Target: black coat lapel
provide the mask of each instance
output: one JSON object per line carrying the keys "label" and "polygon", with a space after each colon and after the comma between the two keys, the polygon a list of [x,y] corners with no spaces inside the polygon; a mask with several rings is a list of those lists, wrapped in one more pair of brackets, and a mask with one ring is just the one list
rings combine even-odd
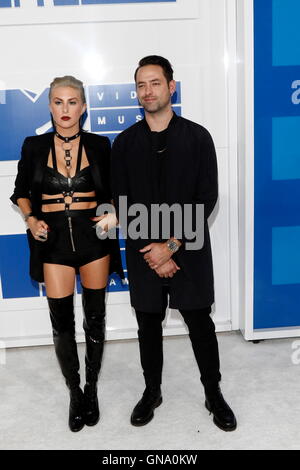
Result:
{"label": "black coat lapel", "polygon": [[32,190],[32,199],[33,203],[39,211],[42,191],[41,187],[45,168],[47,165],[49,153],[53,136],[53,132],[44,134],[43,139],[39,144],[39,145],[34,147],[33,151],[33,155],[32,169],[33,173]]}
{"label": "black coat lapel", "polygon": [[89,138],[89,133],[83,133],[82,138],[83,146],[85,150],[87,158],[89,162],[93,179],[95,186],[97,198],[103,199],[105,192],[106,194],[105,187],[105,183],[103,180],[103,175],[105,172],[104,167],[102,172],[99,168],[102,168],[101,161],[101,148],[100,146],[96,148],[92,145],[92,139]]}

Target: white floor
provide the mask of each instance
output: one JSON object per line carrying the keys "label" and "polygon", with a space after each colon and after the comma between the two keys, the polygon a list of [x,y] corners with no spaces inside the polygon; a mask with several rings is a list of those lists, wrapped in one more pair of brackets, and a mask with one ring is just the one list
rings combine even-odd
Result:
{"label": "white floor", "polygon": [[[137,340],[107,343],[99,385],[101,420],[95,427],[86,427],[78,433],[71,433],[67,427],[68,404],[68,393],[59,370],[52,346],[12,349],[6,351],[6,364],[0,364],[0,449],[38,449],[151,450],[252,449],[300,449],[300,365],[292,364],[293,339],[266,340],[257,344],[245,341],[239,332],[218,333],[221,362],[223,394],[234,410],[238,421],[236,432],[226,433],[216,427],[204,406],[203,392],[188,336],[164,338],[165,356],[163,382],[163,403],[155,412],[155,417],[147,426],[136,428],[130,425],[129,418],[132,408],[139,399],[144,387],[139,361]],[[84,344],[80,344],[79,349],[82,366],[84,362]]]}

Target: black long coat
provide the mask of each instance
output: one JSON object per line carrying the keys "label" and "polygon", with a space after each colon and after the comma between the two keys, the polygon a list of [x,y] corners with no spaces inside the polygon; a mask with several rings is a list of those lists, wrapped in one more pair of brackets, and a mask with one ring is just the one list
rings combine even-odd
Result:
{"label": "black long coat", "polygon": [[[26,137],[22,147],[21,158],[18,164],[18,171],[15,183],[14,191],[10,199],[13,203],[17,205],[17,198],[26,198],[30,199],[32,207],[32,213],[40,220],[43,216],[41,211],[42,193],[42,181],[54,135],[55,133],[51,132],[38,136]],[[81,137],[90,167],[95,187],[96,197],[98,205],[102,203],[110,203],[111,199],[110,176],[110,143],[109,138],[90,133],[83,132]],[[45,248],[45,244],[35,240],[32,236],[30,230],[26,230],[30,249],[30,274],[33,279],[39,282],[43,282],[43,267],[41,259],[41,252]],[[117,240],[111,240],[111,272],[117,271],[124,278],[118,244]]]}
{"label": "black long coat", "polygon": [[[118,196],[127,196],[129,205],[142,202],[150,211],[151,204],[166,202],[169,206],[177,202],[182,208],[184,204],[204,204],[205,211],[204,226],[204,246],[197,250],[185,250],[185,243],[173,257],[181,269],[169,280],[170,292],[169,308],[192,310],[209,306],[214,302],[214,286],[211,247],[207,220],[213,209],[218,197],[217,166],[215,148],[209,132],[202,126],[174,114],[169,126],[166,148],[167,168],[165,176],[165,201],[160,201],[155,164],[157,157],[152,148],[151,131],[145,119],[135,124],[120,134],[115,140],[112,151],[112,182],[113,198],[119,211]],[[128,275],[132,307],[138,310],[148,312],[159,312],[163,309],[162,296],[162,279],[148,266],[138,250],[150,243],[164,240],[139,239],[135,240],[128,237],[126,241]],[[129,216],[128,221],[132,220]]]}

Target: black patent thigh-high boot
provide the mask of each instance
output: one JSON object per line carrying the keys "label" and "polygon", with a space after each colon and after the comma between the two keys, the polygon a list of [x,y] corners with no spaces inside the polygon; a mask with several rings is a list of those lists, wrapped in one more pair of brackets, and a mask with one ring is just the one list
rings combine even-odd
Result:
{"label": "black patent thigh-high boot", "polygon": [[99,289],[90,289],[82,286],[82,294],[83,316],[84,317],[83,326],[85,332],[86,346],[85,365],[86,363],[86,384],[84,388],[85,418],[85,425],[92,426],[98,423],[100,417],[97,393],[97,382],[102,360],[105,336],[105,288]]}
{"label": "black patent thigh-high boot", "polygon": [[80,387],[79,362],[75,337],[75,323],[73,305],[73,294],[63,298],[47,298],[50,312],[50,319],[52,324],[54,347],[59,364],[67,385],[70,391],[69,424],[71,431],[76,432],[81,430],[84,426],[83,407],[83,393]]}

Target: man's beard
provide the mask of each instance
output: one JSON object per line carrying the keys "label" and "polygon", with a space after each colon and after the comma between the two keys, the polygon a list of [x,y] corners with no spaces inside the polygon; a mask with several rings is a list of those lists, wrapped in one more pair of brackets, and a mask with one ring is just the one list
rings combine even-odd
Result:
{"label": "man's beard", "polygon": [[146,103],[143,104],[143,108],[150,114],[153,114],[161,111],[167,108],[169,104],[169,100],[162,103],[163,102],[154,102],[152,106]]}

